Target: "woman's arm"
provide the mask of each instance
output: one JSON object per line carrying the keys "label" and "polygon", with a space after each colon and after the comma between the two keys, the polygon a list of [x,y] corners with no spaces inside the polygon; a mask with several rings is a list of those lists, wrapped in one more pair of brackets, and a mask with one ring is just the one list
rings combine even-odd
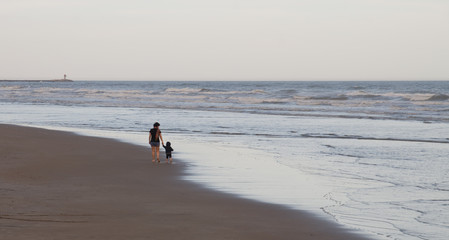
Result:
{"label": "woman's arm", "polygon": [[164,143],[161,132],[159,132],[159,136],[162,143],[163,146],[164,144]]}

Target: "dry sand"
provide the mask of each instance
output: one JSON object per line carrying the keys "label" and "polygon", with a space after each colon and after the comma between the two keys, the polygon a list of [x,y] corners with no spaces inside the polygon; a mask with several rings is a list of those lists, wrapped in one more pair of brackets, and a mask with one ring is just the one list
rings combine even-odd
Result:
{"label": "dry sand", "polygon": [[156,165],[151,164],[150,149],[106,139],[81,136],[69,133],[0,124],[0,239],[10,240],[21,239],[33,240],[46,239],[103,239],[107,240],[122,239],[258,239],[328,239],[337,240],[368,239],[342,228],[338,224],[320,219],[308,213],[289,209],[281,206],[242,199],[229,194],[220,193],[180,179],[185,166],[180,162],[175,165],[164,164]]}

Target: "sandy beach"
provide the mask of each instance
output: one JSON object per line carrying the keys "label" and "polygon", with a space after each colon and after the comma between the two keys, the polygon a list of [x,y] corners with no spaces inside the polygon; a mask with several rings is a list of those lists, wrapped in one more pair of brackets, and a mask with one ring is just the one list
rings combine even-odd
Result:
{"label": "sandy beach", "polygon": [[248,200],[207,189],[195,184],[181,180],[185,165],[179,160],[173,165],[165,164],[155,165],[151,164],[151,154],[149,149],[107,139],[80,136],[70,133],[0,124],[0,239],[32,239],[214,239],[329,239],[336,240],[369,239],[343,228],[336,223],[324,220],[307,213],[275,205]]}

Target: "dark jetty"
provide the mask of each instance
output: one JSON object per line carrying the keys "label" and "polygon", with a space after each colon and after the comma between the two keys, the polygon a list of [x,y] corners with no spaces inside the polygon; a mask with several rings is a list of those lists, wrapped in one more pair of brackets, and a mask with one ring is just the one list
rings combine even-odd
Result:
{"label": "dark jetty", "polygon": [[57,79],[53,80],[0,80],[0,82],[73,82],[73,80],[67,79]]}

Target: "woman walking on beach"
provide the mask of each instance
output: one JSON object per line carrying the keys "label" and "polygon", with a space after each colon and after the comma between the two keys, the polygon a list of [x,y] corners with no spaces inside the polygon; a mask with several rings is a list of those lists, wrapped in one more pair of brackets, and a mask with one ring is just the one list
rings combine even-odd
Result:
{"label": "woman walking on beach", "polygon": [[160,141],[164,145],[163,139],[161,133],[161,132],[159,129],[160,124],[157,122],[156,121],[153,125],[153,128],[150,130],[149,135],[149,144],[151,145],[152,151],[152,161],[154,164],[155,160],[155,155],[159,164],[160,161],[159,156]]}

